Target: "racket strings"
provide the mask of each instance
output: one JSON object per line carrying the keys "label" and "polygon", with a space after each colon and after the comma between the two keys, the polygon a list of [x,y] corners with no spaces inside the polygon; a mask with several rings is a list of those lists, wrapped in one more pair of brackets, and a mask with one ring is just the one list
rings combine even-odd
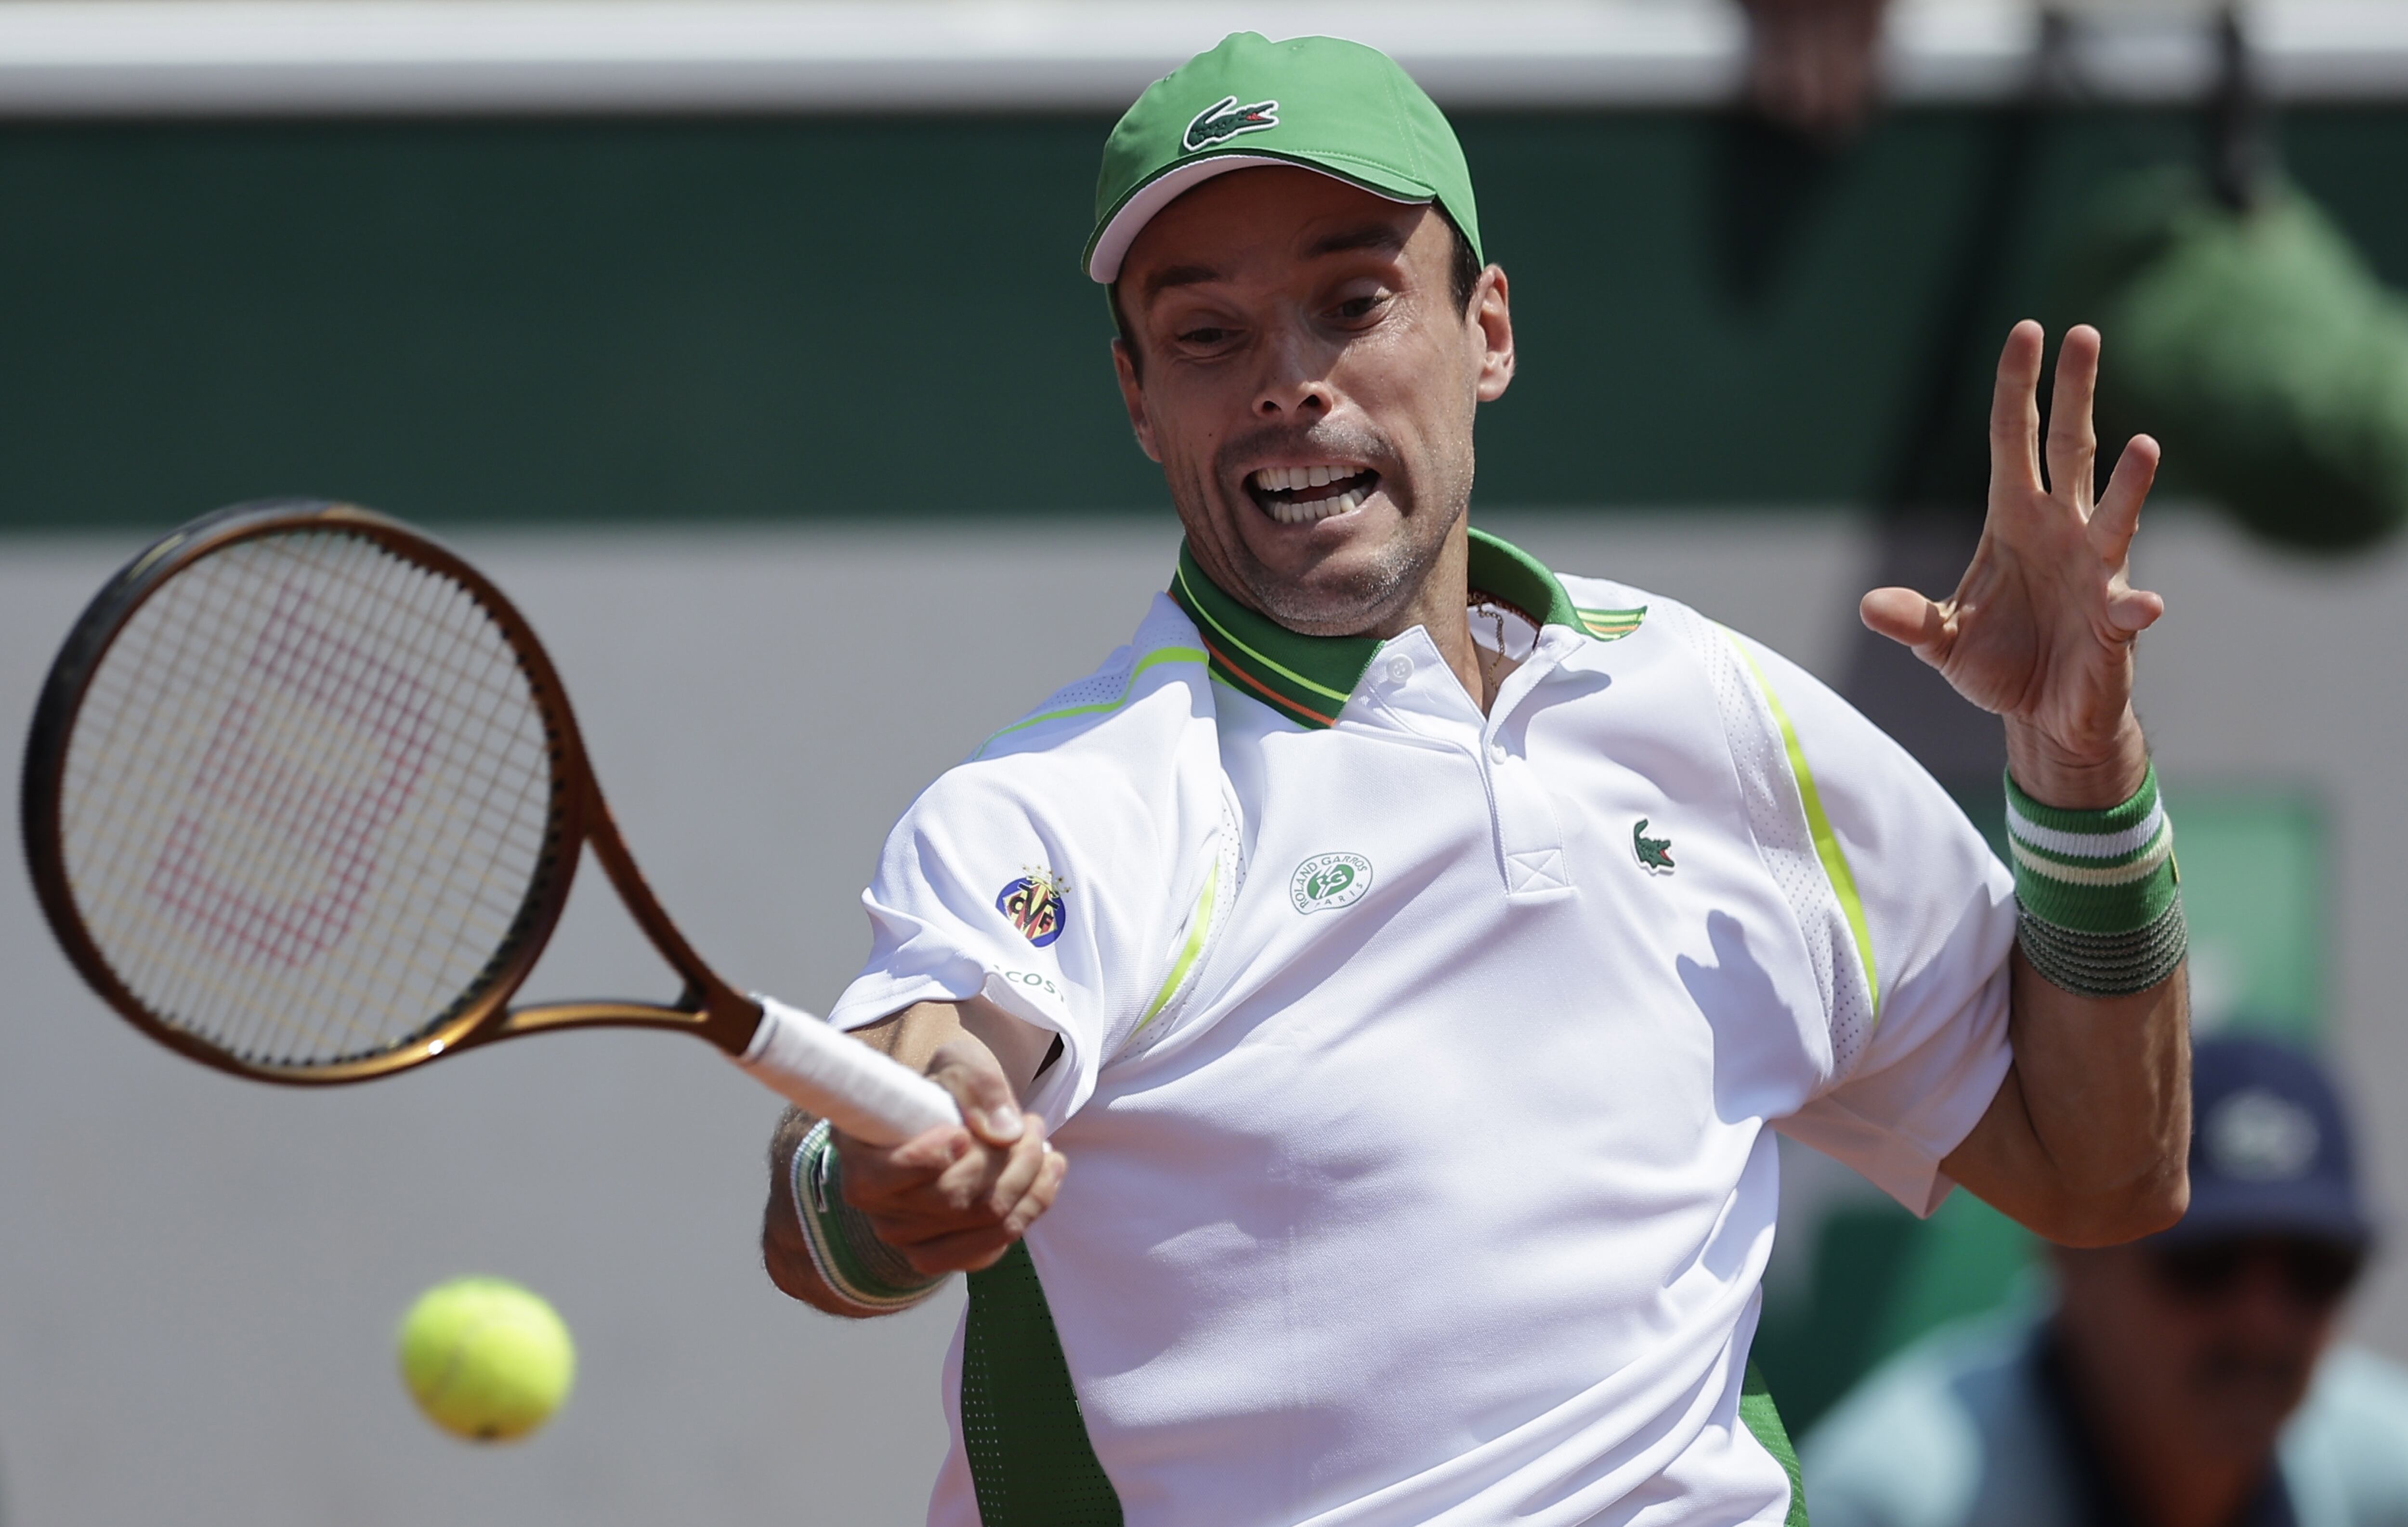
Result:
{"label": "racket strings", "polygon": [[[252,663],[306,702],[279,715],[284,735],[271,738],[269,748],[226,761],[251,781],[240,821],[252,829],[228,844],[228,864],[237,883],[257,881],[263,849],[279,843],[280,835],[262,828],[282,825],[329,878],[318,895],[293,903],[261,895],[245,902],[224,933],[254,956],[298,967],[322,949],[330,953],[357,909],[358,876],[364,844],[388,824],[423,763],[415,745],[425,701],[423,685],[348,644],[329,649],[308,627],[294,628],[301,607],[290,583],[276,592],[270,624],[261,635]],[[366,727],[382,749],[370,772],[328,787],[325,744],[344,735],[337,726],[292,736],[319,707],[354,727]],[[263,795],[290,788],[272,759],[295,753],[308,781],[281,812],[264,808]],[[358,994],[351,974],[359,949],[351,945],[321,965],[322,980],[348,996]],[[322,1020],[306,1037],[312,1047],[327,1042],[322,1020],[339,1014],[320,989],[303,1007]],[[342,549],[345,561],[359,560],[365,542]],[[243,1045],[246,1035],[230,1030],[229,1040]],[[319,570],[338,574],[345,568],[322,564]]]}
{"label": "racket strings", "polygon": [[[223,714],[194,781],[202,798],[231,808],[213,821],[208,866],[196,866],[195,817],[181,815],[146,888],[224,944],[231,942],[254,958],[280,956],[290,964],[298,943],[327,943],[329,914],[340,920],[351,899],[339,882],[314,898],[292,899],[274,885],[260,887],[263,856],[271,846],[294,847],[255,828],[281,818],[303,852],[288,854],[291,863],[307,865],[327,849],[323,806],[342,798],[322,784],[326,760],[322,747],[313,756],[294,722],[308,716],[309,706],[280,708],[254,733],[255,706],[239,700]],[[328,686],[360,675],[327,671],[326,654],[296,650],[291,624],[299,604],[291,586],[265,589],[255,584],[240,592],[269,607],[269,621],[251,643],[251,667],[308,701],[326,702]],[[285,801],[282,811],[264,810],[277,791],[292,792],[298,764],[302,799]],[[344,845],[334,845],[337,878],[359,867]],[[180,1008],[206,1018],[194,992],[169,992]],[[211,895],[227,883],[255,888],[251,895]],[[224,879],[194,886],[194,871],[205,868]],[[322,1002],[296,1004],[296,1011],[329,1016]],[[293,1026],[283,1013],[272,1010],[251,1018]],[[322,1023],[315,1035],[298,1030],[305,1044],[323,1042]],[[230,1029],[223,1038],[241,1047],[250,1036]],[[321,743],[336,733],[315,733]],[[233,995],[218,986],[221,1001]]]}
{"label": "racket strings", "polygon": [[559,852],[553,738],[516,651],[493,616],[461,585],[358,534],[310,530],[275,533],[208,554],[177,574],[124,626],[91,678],[68,745],[61,816],[70,889],[101,953],[136,997],[162,1020],[251,1062],[301,1066],[395,1049],[476,996],[521,935],[524,908]]}
{"label": "racket strings", "polygon": [[[446,593],[435,625],[417,628],[432,639],[414,648],[438,669],[475,681],[463,688],[462,807],[446,817],[429,819],[430,837],[423,834],[419,843],[427,855],[453,863],[479,852],[491,853],[511,871],[506,884],[522,888],[537,875],[548,843],[550,767],[549,740],[514,655],[506,649],[479,650],[476,638],[486,632],[490,620],[472,599],[428,576],[421,580],[424,599]],[[475,991],[493,960],[509,947],[524,894],[496,898],[496,878],[489,875],[466,879],[447,876],[431,886],[439,901],[407,954],[410,963],[424,968],[443,959],[436,936],[445,927],[464,929],[494,952],[469,985]],[[506,809],[529,782],[540,782],[546,792],[546,814],[533,822]],[[470,785],[478,790],[473,805],[466,801]]]}
{"label": "racket strings", "polygon": [[[260,749],[272,761],[281,754],[286,764],[308,762],[295,755],[291,713],[275,714],[256,735],[249,735],[252,706],[240,698],[221,711],[210,748],[191,773],[200,796],[230,809],[213,827],[209,867],[236,887],[255,882],[260,835],[242,829],[258,822],[259,790],[278,786],[281,770],[239,767],[247,759],[227,757],[229,741],[253,763]],[[190,809],[179,815],[168,845],[157,854],[148,890],[189,922],[202,921],[220,946],[229,939],[256,959],[265,942],[261,921],[277,911],[277,897],[187,895],[207,888],[185,885],[194,866],[183,862],[191,853],[179,854],[173,837],[195,825]],[[247,587],[224,580],[212,587],[184,578],[160,597],[185,595],[198,599],[202,610],[170,611],[162,628],[177,629],[176,614],[208,616],[208,625],[190,634],[178,654],[222,652],[228,641],[220,619],[230,607],[274,597],[252,578]],[[240,998],[209,970],[187,964],[179,973],[183,985],[162,989],[151,999],[206,1028],[211,1018],[194,987],[215,992],[221,999]],[[247,645],[256,667],[274,674],[275,663],[259,663],[264,636],[272,648],[275,633],[251,633]],[[307,820],[288,802],[285,819],[307,834]],[[269,1009],[264,1018],[293,1028],[293,1018],[282,1010]],[[189,685],[199,671],[183,662],[179,676]],[[243,1044],[243,1035],[229,1032],[218,1037],[237,1047]],[[295,1003],[294,1010],[308,1016],[308,1007]],[[129,835],[127,842],[141,842],[144,835]],[[118,864],[116,880],[124,880],[123,865]]]}
{"label": "racket strings", "polygon": [[[416,619],[395,632],[409,655],[451,680],[462,787],[445,813],[427,813],[413,822],[407,850],[423,863],[454,864],[470,855],[494,854],[512,873],[506,879],[518,892],[533,876],[545,841],[542,830],[517,832],[493,807],[495,785],[527,783],[529,764],[547,771],[540,782],[548,792],[548,762],[540,721],[511,652],[490,640],[480,659],[470,648],[478,635],[492,635],[489,618],[456,585],[388,558],[370,594],[393,594],[395,581],[408,582],[407,612]],[[506,942],[522,900],[494,901],[494,876],[467,878],[480,894],[461,901],[458,876],[444,876],[426,881],[433,902],[415,923],[420,935],[395,950],[406,964],[432,972],[435,979],[457,982],[461,974],[453,948],[438,947],[440,935],[467,934],[471,943],[496,949]],[[517,722],[516,774],[509,752],[494,749],[492,719],[504,708]],[[466,806],[468,788],[480,785],[479,806]],[[425,1013],[425,1022],[444,1017],[447,1013]],[[350,949],[355,964],[361,946]]]}
{"label": "racket strings", "polygon": [[[385,745],[385,759],[391,766],[380,778],[371,777],[367,783],[343,792],[336,792],[322,798],[351,806],[355,818],[366,813],[368,830],[379,824],[375,817],[381,817],[380,801],[404,785],[409,785],[409,773],[413,773],[418,764],[409,735],[394,735],[393,715],[367,714],[351,721],[367,721],[373,725],[383,721],[388,729],[380,739]],[[371,710],[393,710],[394,698],[409,698],[402,687],[397,687],[389,672],[379,672],[369,676],[357,652],[338,652],[335,657],[351,671],[344,675],[337,675],[371,690]],[[346,990],[356,990],[356,980],[344,980],[344,977],[355,973],[362,947],[347,947],[347,953],[352,956],[345,961],[322,961],[322,974],[331,983]],[[302,839],[320,838],[325,832],[322,824],[306,818],[293,823]],[[323,1020],[333,1014],[322,992],[310,992],[319,1001],[305,1006]],[[417,658],[432,658],[423,643],[406,643],[412,648]],[[284,930],[288,943],[281,951],[288,959],[294,952],[288,942],[299,930]],[[423,600],[419,600],[419,607],[410,612],[423,618]],[[321,737],[330,737],[339,732],[339,727],[321,733]],[[370,589],[366,591],[376,596],[391,591]],[[396,749],[408,749],[400,759],[392,759]],[[259,834],[266,840],[275,840],[275,834]],[[336,566],[326,570],[340,573],[348,569]],[[423,959],[420,956],[410,963],[423,965]],[[312,1038],[325,1038],[322,1028]],[[241,1044],[241,1035],[228,1036]],[[298,713],[308,716],[308,708],[301,708]],[[337,862],[337,869],[351,866]],[[383,706],[373,706],[373,701],[383,701]],[[342,886],[331,886],[338,893]],[[258,944],[258,937],[252,937],[251,944]],[[457,971],[451,971],[452,978],[457,978]],[[262,664],[274,670],[276,664]],[[271,910],[264,906],[253,910]],[[390,664],[380,664],[387,670]],[[317,848],[328,848],[320,843]]]}
{"label": "racket strings", "polygon": [[[114,775],[115,792],[93,789],[69,792],[68,840],[104,835],[112,851],[105,863],[92,851],[77,856],[91,868],[78,878],[108,897],[120,917],[140,913],[113,892],[129,880],[128,856],[140,856],[150,864],[153,878],[172,854],[133,829],[153,824],[116,807],[116,796],[131,789],[148,790],[179,745],[190,743],[191,718],[157,703],[160,693],[204,691],[214,681],[205,662],[228,637],[224,629],[229,605],[226,583],[185,578],[169,586],[159,598],[173,602],[159,620],[137,622],[96,678],[80,720],[79,735],[93,737],[113,710],[136,714],[141,720],[133,740],[120,744],[121,728],[102,733],[103,743],[70,759],[70,771],[88,760]],[[198,627],[191,638],[161,652],[154,639],[161,631]],[[147,674],[156,675],[155,693],[139,692],[133,681]]]}
{"label": "racket strings", "polygon": [[[405,799],[423,763],[424,689],[386,664],[378,664],[374,672],[365,671],[360,656],[347,652],[344,659],[349,671],[339,677],[362,691],[367,712],[365,718],[385,744],[383,770],[348,788],[358,792],[342,825],[347,849],[356,835],[386,825],[378,816],[398,799]],[[355,945],[344,950],[351,959],[329,965],[327,976],[349,975],[361,950]],[[328,825],[314,818],[300,824],[304,835],[314,837],[326,832]],[[423,619],[423,604],[413,603],[404,612]],[[322,569],[337,575],[349,570],[338,565]],[[423,660],[426,654],[413,643],[413,654]],[[423,965],[413,950],[408,963]],[[370,589],[370,594],[388,593],[389,590]],[[330,794],[328,804],[345,797]]]}
{"label": "racket strings", "polygon": [[[191,811],[180,817],[148,888],[251,958],[296,966],[338,942],[357,910],[365,849],[385,828],[414,784],[420,759],[394,747],[396,725],[406,730],[424,703],[423,688],[389,667],[365,674],[356,651],[327,650],[319,632],[308,623],[309,596],[290,581],[270,594],[269,618],[252,648],[251,667],[295,703],[278,706],[263,729],[259,706],[240,700],[227,709],[195,776],[198,796],[232,808],[215,821]],[[347,729],[364,728],[383,741],[382,768],[356,784],[335,774],[328,748]],[[322,866],[328,881],[307,895],[292,884],[293,870]],[[227,837],[213,863],[205,861],[204,822]],[[348,725],[304,731],[301,722],[314,708]],[[224,883],[251,888],[249,894],[223,895]]]}

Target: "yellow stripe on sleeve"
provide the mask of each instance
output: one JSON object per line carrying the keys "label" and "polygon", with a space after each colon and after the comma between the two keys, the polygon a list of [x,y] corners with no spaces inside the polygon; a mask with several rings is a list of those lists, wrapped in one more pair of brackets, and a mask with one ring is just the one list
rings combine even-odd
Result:
{"label": "yellow stripe on sleeve", "polygon": [[1769,678],[1744,643],[1735,634],[1724,633],[1744,662],[1777,724],[1790,768],[1798,787],[1815,851],[1846,919],[1865,973],[1870,1002],[1877,1022],[1880,994],[1873,949],[1861,899],[1852,872],[1826,812],[1799,739]]}

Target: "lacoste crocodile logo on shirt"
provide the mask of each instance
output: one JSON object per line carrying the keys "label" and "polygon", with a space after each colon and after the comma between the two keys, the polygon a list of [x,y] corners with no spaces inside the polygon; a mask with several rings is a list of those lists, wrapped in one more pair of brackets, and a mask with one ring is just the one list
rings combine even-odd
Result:
{"label": "lacoste crocodile logo on shirt", "polygon": [[1206,108],[1191,121],[1182,137],[1182,151],[1194,152],[1244,134],[1278,126],[1278,101],[1268,100],[1241,107],[1233,94]]}
{"label": "lacoste crocodile logo on shirt", "polygon": [[1650,819],[1641,818],[1635,824],[1633,830],[1634,848],[1640,865],[1651,872],[1670,873],[1676,866],[1669,853],[1671,844],[1670,837],[1655,838],[1646,835]]}

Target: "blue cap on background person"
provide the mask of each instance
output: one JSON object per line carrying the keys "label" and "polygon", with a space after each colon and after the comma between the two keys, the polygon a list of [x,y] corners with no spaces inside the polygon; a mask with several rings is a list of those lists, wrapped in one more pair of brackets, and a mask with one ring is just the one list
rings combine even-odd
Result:
{"label": "blue cap on background person", "polygon": [[2149,1239],[2166,1247],[2243,1237],[2294,1236],[2367,1247],[2375,1234],[2359,1192],[2354,1147],[2340,1098],[2319,1063],[2299,1049],[2264,1037],[2233,1035],[2200,1040],[2193,1056],[2193,1135],[2188,1157],[2191,1193],[2187,1212],[2174,1226]]}

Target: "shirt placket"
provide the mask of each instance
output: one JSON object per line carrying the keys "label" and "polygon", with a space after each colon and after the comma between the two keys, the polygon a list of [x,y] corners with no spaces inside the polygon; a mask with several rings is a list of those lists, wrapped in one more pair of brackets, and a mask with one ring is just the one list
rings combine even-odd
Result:
{"label": "shirt placket", "polygon": [[1383,690],[1383,702],[1406,729],[1422,737],[1442,741],[1467,754],[1479,771],[1488,806],[1496,861],[1508,901],[1545,900],[1570,893],[1572,882],[1558,817],[1539,771],[1519,745],[1525,730],[1514,722],[1522,707],[1579,638],[1551,626],[1543,629],[1529,656],[1506,680],[1490,713],[1484,718],[1420,630],[1389,645],[1371,664],[1372,681]]}
{"label": "shirt placket", "polygon": [[1481,729],[1481,760],[1491,803],[1495,845],[1509,901],[1550,900],[1571,892],[1572,883],[1570,863],[1554,801],[1526,749],[1526,727],[1517,723],[1533,694],[1546,682],[1578,639],[1558,628],[1542,628],[1532,652],[1502,686]]}

